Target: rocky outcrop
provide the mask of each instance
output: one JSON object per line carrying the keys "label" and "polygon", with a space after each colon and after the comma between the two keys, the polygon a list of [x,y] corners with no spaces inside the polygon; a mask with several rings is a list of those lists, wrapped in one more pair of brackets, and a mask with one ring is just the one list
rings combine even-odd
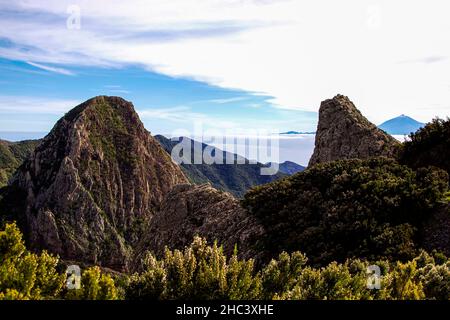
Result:
{"label": "rocky outcrop", "polygon": [[136,258],[140,258],[148,250],[158,255],[162,254],[166,246],[171,249],[182,248],[190,244],[195,235],[204,237],[211,242],[215,240],[224,247],[224,251],[230,255],[233,251],[236,244],[238,248],[239,256],[243,258],[254,258],[258,256],[254,249],[254,245],[259,237],[263,234],[263,229],[253,216],[249,215],[240,205],[239,201],[234,198],[231,194],[216,190],[208,184],[198,185],[177,185],[168,195],[161,205],[161,209],[153,218],[149,229],[138,248]]}
{"label": "rocky outcrop", "polygon": [[100,96],[89,100],[73,109],[63,117],[37,147],[33,153],[21,166],[13,178],[10,187],[16,190],[22,190],[26,196],[26,209],[16,213],[16,219],[23,222],[23,228],[32,248],[48,250],[59,255],[64,259],[93,263],[114,268],[120,270],[127,269],[134,247],[148,226],[154,214],[160,210],[164,197],[175,185],[188,182],[178,166],[172,162],[169,156],[145,129],[131,103],[117,97]]}
{"label": "rocky outcrop", "polygon": [[320,106],[318,127],[316,135],[315,146],[314,152],[309,163],[309,167],[318,163],[328,162],[341,159],[350,159],[354,158],[363,159],[379,156],[394,157],[400,144],[398,141],[378,128],[366,119],[349,99],[348,97],[342,95],[338,95],[331,99],[323,101]]}

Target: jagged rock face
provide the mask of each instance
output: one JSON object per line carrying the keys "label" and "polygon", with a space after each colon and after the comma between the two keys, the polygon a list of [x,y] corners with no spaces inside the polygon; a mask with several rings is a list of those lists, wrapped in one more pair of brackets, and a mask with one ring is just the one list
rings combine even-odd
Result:
{"label": "jagged rock face", "polygon": [[376,126],[367,120],[347,97],[342,95],[338,95],[332,99],[323,101],[320,106],[318,127],[315,140],[315,147],[314,152],[309,162],[309,166],[319,163],[332,161],[342,159],[350,159],[354,158],[363,159],[379,156],[394,157],[396,153],[397,147],[400,143],[392,137],[376,127]]}
{"label": "jagged rock face", "polygon": [[146,130],[135,112],[132,104],[120,98],[100,96],[87,101],[75,108],[65,115],[19,169],[12,181],[12,186],[23,190],[27,193],[26,209],[18,219],[24,221],[26,233],[31,246],[38,249],[45,249],[58,254],[65,259],[97,264],[119,269],[126,269],[132,254],[132,249],[141,237],[152,217],[159,209],[164,196],[176,185],[187,181],[181,170]]}
{"label": "jagged rock face", "polygon": [[153,218],[147,234],[136,251],[136,260],[140,258],[145,251],[151,251],[161,256],[166,246],[171,249],[179,249],[190,244],[196,234],[210,241],[217,240],[219,244],[223,245],[226,253],[231,254],[237,244],[239,256],[243,258],[257,258],[257,253],[254,249],[254,245],[263,232],[262,226],[240,206],[239,202],[231,194],[215,189],[208,184],[198,185],[177,185],[167,196],[162,204],[161,209]]}

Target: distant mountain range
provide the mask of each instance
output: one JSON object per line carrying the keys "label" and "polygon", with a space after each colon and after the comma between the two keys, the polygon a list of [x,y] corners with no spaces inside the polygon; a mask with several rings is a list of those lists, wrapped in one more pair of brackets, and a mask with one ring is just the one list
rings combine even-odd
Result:
{"label": "distant mountain range", "polygon": [[[305,168],[292,162],[280,164],[279,173],[272,176],[261,175],[260,169],[267,165],[259,163],[251,163],[248,159],[214,148],[214,152],[223,152],[223,159],[234,159],[235,164],[187,164],[182,163],[180,166],[190,182],[195,184],[210,183],[214,188],[232,193],[235,197],[242,197],[248,189],[254,186],[268,183],[291,174],[290,172],[298,172]],[[174,140],[170,139],[158,134],[155,138],[170,155],[173,148],[179,143],[181,138]],[[191,163],[196,159],[196,152],[203,152],[209,145],[184,137],[182,138],[187,139],[191,146]]]}
{"label": "distant mountain range", "polygon": [[419,122],[414,119],[410,117],[405,115],[401,115],[401,116],[391,119],[379,125],[378,127],[383,130],[389,134],[394,135],[408,135],[415,132],[426,124]]}
{"label": "distant mountain range", "polygon": [[[304,171],[307,168],[294,162],[288,161],[286,161],[282,163],[277,164],[279,165],[279,171],[287,175],[292,175],[296,173]],[[265,165],[269,167],[273,164],[270,162]]]}

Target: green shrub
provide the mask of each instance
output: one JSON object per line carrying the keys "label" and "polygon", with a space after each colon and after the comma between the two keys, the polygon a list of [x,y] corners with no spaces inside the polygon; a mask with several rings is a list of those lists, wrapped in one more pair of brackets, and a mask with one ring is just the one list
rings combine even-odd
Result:
{"label": "green shrub", "polygon": [[117,299],[117,290],[112,279],[109,275],[102,273],[98,267],[93,267],[88,269],[83,272],[81,282],[81,289],[77,290],[64,290],[66,275],[57,271],[59,259],[51,255],[44,251],[40,254],[30,253],[26,248],[20,231],[14,223],[12,224],[6,224],[5,229],[0,232],[0,299],[21,300],[58,299],[62,298],[71,299],[102,300]]}
{"label": "green shrub", "polygon": [[24,244],[21,233],[15,224],[7,224],[4,230],[0,232],[0,299],[52,299],[58,297],[62,289],[64,282],[64,275],[60,275],[56,269],[58,262],[58,258],[50,255],[45,251],[38,255],[27,251]]}
{"label": "green shrub", "polygon": [[[281,253],[277,259],[273,259],[259,271],[255,271],[252,260],[239,260],[235,253],[228,261],[217,244],[208,247],[205,240],[197,237],[191,245],[183,250],[167,251],[163,259],[159,260],[152,255],[148,255],[145,272],[132,275],[126,289],[126,299],[222,299],[245,300],[251,299],[328,300],[367,300],[378,299],[401,300],[426,299],[448,299],[450,282],[449,260],[439,255],[432,256],[424,252],[415,258],[404,263],[381,260],[373,262],[357,259],[349,259],[343,263],[333,262],[323,267],[317,268],[307,264],[307,257],[298,251],[291,254]],[[380,269],[380,288],[371,290],[368,285],[368,267],[376,264]]]}
{"label": "green shrub", "polygon": [[299,250],[305,252],[313,265],[325,265],[333,261],[343,262],[348,258],[354,257],[375,260],[385,258],[391,260],[407,260],[413,258],[417,253],[418,242],[417,231],[438,205],[448,187],[448,174],[440,169],[424,168],[415,171],[390,159],[378,158],[367,160],[345,160],[317,165],[293,176],[270,184],[254,188],[246,194],[241,204],[262,223],[266,231],[261,246],[270,254],[284,251],[291,252]]}
{"label": "green shrub", "polygon": [[[208,247],[206,240],[196,237],[191,245],[183,250],[167,251],[160,261],[150,254],[145,258],[145,271],[129,277],[122,275],[116,285],[111,275],[102,272],[98,267],[87,268],[82,274],[81,288],[76,290],[63,290],[65,275],[56,271],[57,258],[51,256],[44,252],[39,255],[28,252],[24,246],[21,234],[14,224],[8,224],[4,230],[0,232],[0,299],[16,300],[21,299],[62,299],[107,300],[118,299],[120,290],[124,290],[126,299],[190,299],[226,299],[239,300],[262,299],[341,300],[381,299],[411,300],[416,299],[433,299],[446,300],[450,299],[450,261],[441,254],[435,253],[431,255],[423,251],[415,258],[405,262],[381,260],[373,262],[357,259],[348,259],[344,263],[332,262],[325,266],[317,268],[308,264],[306,256],[298,251],[291,254],[283,252],[260,270],[256,270],[252,260],[241,260],[237,258],[237,251],[228,259],[223,253],[222,248],[215,243]],[[368,289],[368,267],[373,264],[380,267],[380,289]],[[117,288],[118,283],[124,284],[124,288]]]}
{"label": "green shrub", "polygon": [[212,246],[208,246],[206,240],[196,237],[190,246],[182,251],[178,250],[172,251],[166,249],[165,255],[162,261],[158,261],[154,256],[149,255],[146,270],[140,275],[136,274],[131,277],[130,283],[126,291],[126,298],[142,299],[146,298],[159,299],[257,299],[260,295],[261,285],[260,276],[255,274],[253,260],[239,261],[236,252],[228,261],[221,248],[215,242]]}
{"label": "green shrub", "polygon": [[400,157],[400,162],[414,168],[433,166],[443,169],[450,173],[450,119],[445,120],[437,118],[418,131],[410,135],[410,140],[404,143]]}
{"label": "green shrub", "polygon": [[279,255],[278,260],[272,259],[262,272],[263,298],[267,299],[271,299],[277,296],[277,294],[287,291],[293,288],[302,272],[307,262],[306,256],[298,252],[294,253],[290,255],[284,252]]}
{"label": "green shrub", "polygon": [[65,296],[66,299],[73,300],[114,300],[118,299],[118,291],[115,286],[114,281],[110,275],[101,272],[100,267],[92,267],[87,269],[82,273],[81,280],[81,288],[79,289],[68,290],[67,294]]}

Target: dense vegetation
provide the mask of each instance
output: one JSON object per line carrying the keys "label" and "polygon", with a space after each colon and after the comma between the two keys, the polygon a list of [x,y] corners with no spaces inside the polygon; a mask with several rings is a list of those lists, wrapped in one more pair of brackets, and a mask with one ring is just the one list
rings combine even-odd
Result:
{"label": "dense vegetation", "polygon": [[346,160],[317,165],[299,174],[270,184],[254,188],[246,194],[243,205],[260,220],[266,230],[266,237],[262,240],[261,249],[272,253],[286,251],[290,252],[299,250],[307,254],[313,264],[324,265],[333,261],[343,261],[350,257],[374,259],[406,260],[416,256],[420,243],[418,230],[440,204],[448,187],[448,176],[446,172],[435,168],[422,168],[415,171],[392,160],[384,158],[377,158],[368,160]]}
{"label": "dense vegetation", "polygon": [[404,263],[383,261],[374,262],[381,269],[380,290],[369,289],[367,270],[369,262],[357,259],[347,260],[341,264],[334,262],[320,268],[314,268],[309,265],[307,257],[301,253],[297,252],[291,254],[281,253],[277,259],[273,259],[262,270],[256,270],[253,260],[239,260],[235,254],[228,260],[218,245],[209,246],[203,239],[195,238],[191,246],[181,251],[177,250],[173,251],[167,250],[163,259],[159,260],[150,254],[145,260],[146,267],[144,273],[132,275],[126,290],[126,298],[131,299],[424,299],[450,299],[450,261],[446,258],[438,255],[434,257],[424,252],[414,259]]}
{"label": "dense vegetation", "polygon": [[437,118],[415,133],[410,134],[410,140],[404,143],[400,158],[400,162],[408,165],[413,168],[417,168],[429,166],[435,166],[443,169],[450,173],[450,119],[445,120]]}
{"label": "dense vegetation", "polygon": [[[202,160],[202,155],[208,145],[192,140],[188,139],[191,146],[191,161],[186,157],[186,163],[181,164],[181,168],[191,182],[195,184],[210,183],[214,188],[231,193],[237,197],[242,197],[248,189],[255,186],[271,182],[287,175],[280,173],[272,176],[262,175],[260,169],[265,166],[260,163],[252,164],[246,159],[240,157],[240,161],[245,161],[245,164],[237,163],[238,156],[216,149],[211,153],[219,152],[223,152],[222,159],[234,159],[234,164],[194,164],[194,160],[198,157]],[[161,135],[154,136],[164,149],[171,155],[172,149],[180,142],[171,140]],[[180,157],[184,157],[186,155],[181,154]]]}
{"label": "dense vegetation", "polygon": [[80,290],[67,290],[64,285],[66,277],[64,273],[60,271],[58,267],[59,261],[57,257],[51,255],[44,251],[40,254],[36,254],[28,251],[25,246],[21,233],[15,224],[7,224],[4,229],[0,233],[0,300],[4,299],[13,300],[26,300],[31,299],[35,300],[46,299],[98,299],[102,300],[107,299],[117,299],[118,293],[115,287],[114,282],[110,276],[106,274],[102,274],[98,267],[89,268],[84,271],[82,275],[81,286]]}
{"label": "dense vegetation", "polygon": [[31,153],[39,142],[39,140],[33,140],[23,141],[15,143],[0,140],[0,188],[6,185],[8,181],[15,171],[29,154]]}
{"label": "dense vegetation", "polygon": [[[88,268],[82,273],[80,289],[70,290],[65,288],[66,275],[60,269],[58,258],[43,252],[39,255],[27,251],[22,240],[21,233],[14,224],[8,224],[0,234],[0,299],[86,299],[90,300],[133,299],[308,299],[450,299],[450,262],[444,255],[421,253],[415,258],[405,263],[382,260],[371,263],[365,260],[351,259],[341,264],[334,262],[320,268],[315,268],[308,264],[308,258],[298,251],[290,254],[283,252],[260,270],[256,269],[253,260],[238,260],[236,252],[229,258],[225,256],[221,247],[216,244],[209,246],[204,239],[196,237],[190,246],[183,250],[167,251],[161,261],[149,253],[142,261],[144,271],[130,276],[124,275],[109,275],[103,272],[97,267]],[[368,281],[367,267],[373,264],[380,266],[380,289],[369,289],[368,284],[373,284],[373,279]]]}

